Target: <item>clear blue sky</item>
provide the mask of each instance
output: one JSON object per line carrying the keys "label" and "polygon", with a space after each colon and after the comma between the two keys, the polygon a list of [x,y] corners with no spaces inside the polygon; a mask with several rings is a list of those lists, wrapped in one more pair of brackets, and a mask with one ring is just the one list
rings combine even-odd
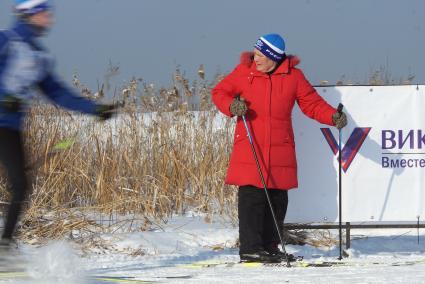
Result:
{"label": "clear blue sky", "polygon": [[[56,57],[60,74],[69,82],[74,71],[78,72],[83,82],[92,87],[97,85],[97,80],[103,80],[109,61],[121,67],[120,80],[130,79],[133,75],[163,85],[170,85],[173,71],[178,64],[192,78],[196,78],[196,70],[201,63],[206,66],[207,78],[211,78],[217,71],[227,72],[233,69],[242,50],[250,50],[259,36],[271,32],[280,33],[286,40],[288,53],[299,55],[302,61],[301,67],[311,82],[317,85],[322,79],[334,83],[344,75],[354,81],[364,81],[373,70],[386,65],[394,78],[405,77],[410,73],[416,75],[414,83],[425,83],[425,27],[423,16],[425,1],[417,0],[231,0],[55,0],[56,24],[46,40],[46,44]],[[14,19],[10,13],[13,0],[0,0],[0,28],[7,28]]]}

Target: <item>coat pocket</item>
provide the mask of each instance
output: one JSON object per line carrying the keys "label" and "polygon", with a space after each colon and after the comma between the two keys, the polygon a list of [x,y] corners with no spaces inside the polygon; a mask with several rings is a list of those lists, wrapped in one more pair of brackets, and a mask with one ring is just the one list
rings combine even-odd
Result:
{"label": "coat pocket", "polygon": [[246,140],[247,141],[249,140],[247,135],[246,130],[243,124],[244,123],[237,123],[235,130],[234,137],[234,145],[235,145],[241,142]]}
{"label": "coat pocket", "polygon": [[252,152],[248,136],[244,127],[242,124],[238,124],[235,131],[234,139],[233,148],[231,156],[231,163],[255,163]]}
{"label": "coat pocket", "polygon": [[273,146],[271,147],[270,156],[270,163],[271,167],[287,167],[296,168],[297,164],[296,159],[295,147],[293,144],[287,143],[282,143],[284,144]]}
{"label": "coat pocket", "polygon": [[284,127],[272,128],[270,135],[270,138],[271,146],[281,146],[284,144],[290,144],[293,146],[295,145],[293,131],[292,133],[292,128],[289,126],[282,126]]}
{"label": "coat pocket", "polygon": [[271,136],[270,163],[271,167],[275,166],[286,167],[296,167],[296,158],[294,137],[291,126],[285,124],[278,127],[273,128],[271,132]]}

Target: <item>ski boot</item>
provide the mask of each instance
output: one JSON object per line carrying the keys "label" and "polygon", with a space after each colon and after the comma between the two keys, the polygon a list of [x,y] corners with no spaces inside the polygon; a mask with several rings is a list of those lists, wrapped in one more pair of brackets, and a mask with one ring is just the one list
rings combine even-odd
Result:
{"label": "ski boot", "polygon": [[26,263],[25,260],[18,250],[17,244],[14,240],[8,239],[0,239],[0,272],[9,272],[24,271]]}
{"label": "ski boot", "polygon": [[288,262],[286,261],[293,262],[298,261],[303,259],[303,257],[296,257],[292,254],[285,253],[283,252],[279,249],[277,244],[273,244],[273,245],[268,246],[266,250],[269,254],[278,257],[280,260],[280,262]]}
{"label": "ski boot", "polygon": [[0,256],[8,254],[12,246],[12,241],[8,239],[0,239]]}
{"label": "ski boot", "polygon": [[276,255],[273,255],[266,251],[263,250],[251,253],[244,253],[240,254],[240,261],[243,262],[251,262],[270,263],[280,263],[281,261],[280,257]]}

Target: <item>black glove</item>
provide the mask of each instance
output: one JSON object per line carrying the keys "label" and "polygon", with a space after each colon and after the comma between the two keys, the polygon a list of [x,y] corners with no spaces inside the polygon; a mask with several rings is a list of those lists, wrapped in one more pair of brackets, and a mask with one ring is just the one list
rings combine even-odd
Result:
{"label": "black glove", "polygon": [[102,105],[98,105],[96,109],[95,114],[103,121],[105,121],[111,118],[115,115],[116,115],[119,105],[115,104],[104,104]]}
{"label": "black glove", "polygon": [[335,112],[332,116],[332,120],[335,125],[335,126],[337,129],[341,129],[347,125],[347,117],[345,113],[343,112]]}
{"label": "black glove", "polygon": [[237,96],[232,102],[230,106],[230,113],[235,116],[242,116],[246,114],[248,109],[244,99]]}
{"label": "black glove", "polygon": [[20,111],[22,106],[22,102],[21,99],[14,97],[16,96],[9,95],[5,95],[2,100],[1,98],[0,104],[6,111],[15,113]]}

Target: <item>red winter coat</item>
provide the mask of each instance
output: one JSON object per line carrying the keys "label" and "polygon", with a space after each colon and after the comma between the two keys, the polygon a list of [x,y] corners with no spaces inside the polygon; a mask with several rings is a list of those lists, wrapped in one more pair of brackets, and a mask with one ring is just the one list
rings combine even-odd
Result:
{"label": "red winter coat", "polygon": [[[336,111],[316,91],[305,78],[301,70],[295,67],[299,62],[298,57],[288,56],[273,74],[269,75],[256,70],[256,65],[253,59],[253,53],[247,52],[241,55],[241,63],[212,90],[212,99],[219,110],[227,116],[231,116],[230,105],[234,98],[238,94],[246,100],[249,110],[246,116],[251,132],[264,177],[268,188],[288,190],[298,186],[297,175],[297,167],[294,137],[291,114],[296,101],[304,114],[324,124],[333,125],[332,116]],[[239,185],[252,185],[258,187],[263,187],[252,152],[242,119],[238,117],[235,131],[234,144],[226,179],[226,184]]]}

